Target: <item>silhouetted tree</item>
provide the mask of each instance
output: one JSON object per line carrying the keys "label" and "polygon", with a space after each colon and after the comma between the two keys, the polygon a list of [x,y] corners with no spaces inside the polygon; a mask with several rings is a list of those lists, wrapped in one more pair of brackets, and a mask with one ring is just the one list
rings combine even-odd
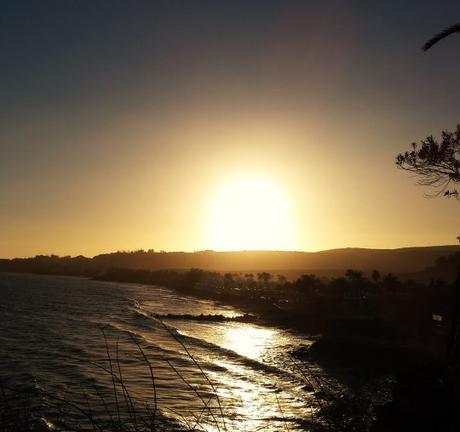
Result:
{"label": "silhouetted tree", "polygon": [[411,172],[418,176],[418,183],[422,185],[434,187],[436,189],[435,196],[443,195],[448,197],[453,196],[458,199],[459,195],[456,189],[448,190],[449,184],[460,182],[460,126],[459,124],[454,132],[442,131],[442,138],[440,142],[431,136],[421,141],[421,146],[413,142],[411,151],[407,151],[403,154],[398,154],[396,158],[396,165],[400,168]]}
{"label": "silhouetted tree", "polygon": [[305,295],[311,296],[322,284],[322,280],[317,277],[313,274],[304,274],[298,279],[294,283],[294,288],[299,292]]}
{"label": "silhouetted tree", "polygon": [[390,292],[397,292],[401,286],[401,282],[399,278],[391,273],[389,273],[383,278],[382,283],[382,285],[384,289]]}
{"label": "silhouetted tree", "polygon": [[374,283],[377,283],[380,279],[380,272],[376,269],[372,271],[372,275],[371,276]]}
{"label": "silhouetted tree", "polygon": [[345,274],[346,277],[352,282],[361,282],[363,279],[363,273],[360,271],[349,269],[348,269]]}
{"label": "silhouetted tree", "polygon": [[283,284],[285,283],[287,279],[286,278],[284,275],[278,274],[277,277],[278,283]]}
{"label": "silhouetted tree", "polygon": [[263,281],[264,283],[268,283],[272,276],[270,273],[264,272],[260,272],[262,273],[257,273],[257,276],[259,281]]}
{"label": "silhouetted tree", "polygon": [[234,284],[235,284],[233,274],[231,273],[225,273],[223,283],[224,281],[224,287],[227,288],[233,288]]}
{"label": "silhouetted tree", "polygon": [[[454,196],[459,200],[459,195],[457,189],[449,190],[447,189],[450,183],[460,181],[459,170],[460,162],[458,158],[459,146],[460,125],[457,125],[456,131],[452,133],[447,132],[443,132],[442,137],[442,141],[440,144],[431,136],[422,142],[422,146],[419,150],[413,143],[413,150],[397,156],[396,163],[399,167],[413,172],[419,176],[419,184],[434,186],[438,189],[436,195],[443,194],[449,197]],[[456,297],[452,321],[449,354],[452,363],[458,367],[460,363],[460,351],[452,348],[454,346],[460,346],[458,343],[458,337],[460,326],[460,270],[456,282]],[[422,50],[425,51],[429,49],[438,42],[454,33],[460,32],[460,22],[445,29],[431,38],[423,45]],[[457,389],[460,389],[460,377],[457,378]],[[460,235],[456,238],[460,241]]]}
{"label": "silhouetted tree", "polygon": [[191,289],[195,288],[198,283],[202,280],[205,274],[203,270],[195,268],[191,268],[188,272],[184,273],[183,283],[183,287]]}

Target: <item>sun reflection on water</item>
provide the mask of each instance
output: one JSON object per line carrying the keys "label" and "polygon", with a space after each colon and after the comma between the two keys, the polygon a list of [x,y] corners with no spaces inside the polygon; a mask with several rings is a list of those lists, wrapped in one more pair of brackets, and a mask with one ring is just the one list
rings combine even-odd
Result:
{"label": "sun reflection on water", "polygon": [[258,359],[264,350],[268,348],[270,342],[273,337],[275,332],[270,329],[259,328],[251,326],[240,326],[238,327],[228,327],[223,336],[223,346],[243,356],[253,359]]}
{"label": "sun reflection on water", "polygon": [[[281,430],[303,430],[297,420],[311,415],[305,402],[308,397],[296,377],[291,374],[287,353],[291,346],[300,344],[295,335],[286,333],[276,328],[264,328],[255,324],[231,322],[221,323],[206,323],[178,320],[173,324],[182,334],[205,341],[209,345],[192,347],[192,351],[198,362],[212,367],[206,369],[206,374],[214,384],[212,391],[219,396],[219,403],[213,398],[209,404],[217,418],[218,426],[215,418],[207,413],[203,413],[203,431],[214,432],[225,430],[252,432],[263,430],[267,432],[273,432]],[[225,418],[226,427],[222,427]],[[214,363],[219,369],[213,368]]]}

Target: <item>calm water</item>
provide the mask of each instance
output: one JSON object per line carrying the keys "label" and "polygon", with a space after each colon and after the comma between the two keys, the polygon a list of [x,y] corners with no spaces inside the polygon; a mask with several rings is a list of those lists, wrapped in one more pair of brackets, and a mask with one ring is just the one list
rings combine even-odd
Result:
{"label": "calm water", "polygon": [[[112,362],[120,365],[122,376],[133,399],[143,406],[153,403],[153,391],[149,370],[130,334],[137,340],[153,368],[157,392],[157,404],[161,418],[171,421],[168,430],[180,430],[182,426],[200,424],[197,430],[219,431],[301,430],[301,420],[310,418],[312,414],[310,409],[312,398],[288,354],[296,346],[311,343],[301,335],[274,328],[232,322],[218,323],[179,319],[158,321],[153,315],[178,314],[219,314],[234,316],[242,313],[234,308],[183,296],[165,288],[128,284],[101,282],[77,278],[7,274],[0,274],[0,377],[7,387],[32,386],[80,404],[85,403],[84,394],[91,400],[91,408],[97,410],[96,391],[100,401],[111,393],[113,384],[109,375],[92,362],[110,368],[101,327],[105,330]],[[52,408],[49,403],[43,407],[43,417]],[[205,402],[210,409],[204,409]]]}

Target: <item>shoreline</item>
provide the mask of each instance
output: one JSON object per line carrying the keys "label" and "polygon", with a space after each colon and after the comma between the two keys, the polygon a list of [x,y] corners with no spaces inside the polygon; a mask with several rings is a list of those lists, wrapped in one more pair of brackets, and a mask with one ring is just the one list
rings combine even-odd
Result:
{"label": "shoreline", "polygon": [[[425,398],[432,399],[431,390],[435,385],[437,377],[443,372],[441,368],[434,368],[432,372],[433,378],[427,383],[421,378],[429,371],[417,357],[417,351],[408,345],[404,346],[391,339],[385,339],[385,329],[369,327],[370,321],[358,323],[354,322],[339,322],[315,336],[306,336],[313,333],[305,320],[300,320],[298,316],[289,316],[289,311],[277,308],[268,302],[262,305],[252,304],[244,299],[227,296],[210,296],[203,292],[189,290],[166,286],[166,288],[183,295],[212,301],[222,305],[235,307],[247,314],[239,318],[243,321],[302,333],[314,343],[310,345],[301,345],[293,349],[288,353],[308,371],[311,364],[317,364],[331,377],[345,386],[344,394],[335,394],[333,388],[323,395],[320,390],[316,390],[319,398],[324,397],[324,401],[332,411],[337,410],[338,415],[345,416],[358,421],[360,409],[370,407],[377,412],[379,421],[384,423],[393,418],[403,424],[404,416],[398,414],[404,403],[399,401],[405,398],[405,382],[409,385],[418,396],[417,401]],[[69,277],[104,282],[142,285],[147,287],[162,285],[132,281],[76,276]],[[199,316],[189,315],[186,319],[219,321],[226,318],[217,315],[205,315]],[[68,275],[35,273],[4,273],[15,275],[43,276],[68,278]],[[378,394],[384,390],[395,396],[383,403],[378,402]],[[367,388],[375,389],[361,400],[359,395],[365,394]],[[166,315],[161,319],[173,319],[179,317],[172,315]],[[382,331],[378,338],[378,331]],[[354,409],[358,410],[355,416]]]}
{"label": "shoreline", "polygon": [[[208,300],[224,306],[229,306],[239,309],[249,322],[270,327],[277,327],[289,331],[300,332],[313,342],[309,353],[301,352],[298,358],[307,360],[307,356],[314,355],[315,360],[325,364],[334,365],[340,368],[344,365],[353,365],[353,358],[368,358],[377,363],[385,363],[388,359],[388,354],[402,361],[393,362],[392,370],[406,369],[408,365],[414,366],[426,362],[430,362],[429,356],[420,357],[419,346],[414,345],[413,341],[396,338],[392,339],[382,338],[386,330],[378,320],[369,319],[357,320],[337,320],[315,322],[316,315],[307,318],[302,311],[294,311],[290,309],[284,309],[269,301],[258,301],[220,292],[198,290],[164,284],[152,283],[135,280],[121,280],[117,278],[110,277],[106,274],[93,277],[81,275],[65,275],[58,273],[7,272],[1,272],[6,274],[61,277],[68,278],[74,278],[117,283],[138,284],[148,286],[162,286],[180,294],[203,300]],[[200,318],[190,316],[191,319],[213,319],[205,316]],[[374,331],[368,329],[372,326],[377,327]],[[214,319],[218,320],[224,317],[215,316]],[[408,358],[401,359],[401,354]],[[358,362],[361,368],[363,362]],[[374,353],[369,357],[368,352]]]}

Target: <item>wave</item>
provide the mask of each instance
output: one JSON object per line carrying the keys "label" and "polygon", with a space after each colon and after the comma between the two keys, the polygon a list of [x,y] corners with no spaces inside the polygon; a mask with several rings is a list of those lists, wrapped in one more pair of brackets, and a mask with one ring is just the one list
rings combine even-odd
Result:
{"label": "wave", "polygon": [[272,366],[251,358],[242,355],[232,350],[202,339],[187,335],[180,334],[180,338],[192,345],[208,350],[218,355],[222,355],[254,370],[262,371],[266,373],[277,375],[283,375],[288,372],[275,366]]}
{"label": "wave", "polygon": [[[181,352],[176,349],[169,349],[154,342],[147,336],[130,328],[119,325],[116,323],[107,323],[107,326],[121,332],[130,334],[141,340],[145,346],[145,348],[149,350],[149,354],[153,354],[158,361],[169,361],[182,364],[184,366],[193,367],[193,362],[189,355],[185,352]],[[200,366],[207,370],[215,372],[229,372],[227,368],[216,363],[209,362],[208,360],[200,360]]]}
{"label": "wave", "polygon": [[176,328],[164,322],[161,316],[151,314],[141,308],[134,310],[137,314],[145,319],[156,323],[162,326],[179,344],[183,345],[187,348],[199,348],[212,353],[223,356],[244,366],[249,367],[254,370],[261,371],[279,376],[288,374],[288,371],[263,363],[259,361],[242,355],[234,351],[203,339],[182,333]]}

